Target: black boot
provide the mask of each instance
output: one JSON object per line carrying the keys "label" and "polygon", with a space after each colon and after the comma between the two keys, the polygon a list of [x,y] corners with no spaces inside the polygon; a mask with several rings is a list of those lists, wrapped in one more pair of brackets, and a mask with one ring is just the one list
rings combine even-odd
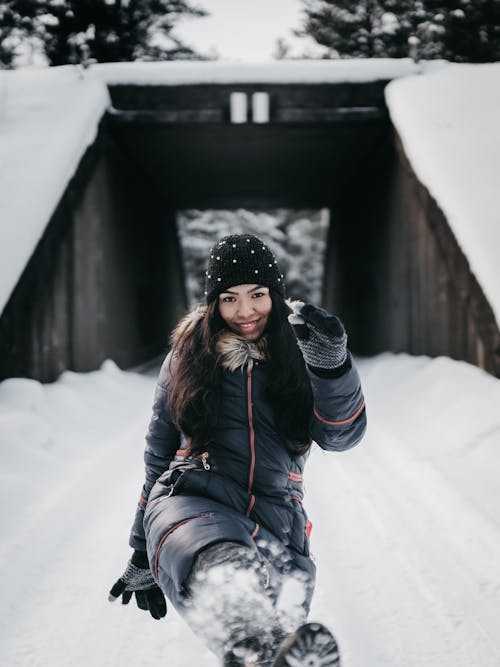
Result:
{"label": "black boot", "polygon": [[271,649],[267,644],[263,645],[260,640],[254,637],[248,637],[236,643],[230,650],[225,653],[222,665],[225,667],[271,667],[272,662],[271,653]]}
{"label": "black boot", "polygon": [[333,635],[326,627],[319,623],[309,623],[301,626],[298,630],[288,637],[280,649],[271,667],[340,667],[340,657],[337,643]]}

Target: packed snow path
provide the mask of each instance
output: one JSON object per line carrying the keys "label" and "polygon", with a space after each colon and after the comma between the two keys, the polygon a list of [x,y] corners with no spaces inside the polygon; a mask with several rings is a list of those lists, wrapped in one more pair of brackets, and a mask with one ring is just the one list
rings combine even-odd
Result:
{"label": "packed snow path", "polygon": [[[498,624],[500,609],[500,519],[498,515],[500,459],[500,382],[471,366],[450,360],[384,355],[360,363],[368,407],[369,431],[360,446],[344,454],[327,454],[315,449],[306,469],[306,507],[313,522],[312,546],[318,567],[318,582],[311,618],[325,621],[337,635],[347,667],[497,667],[500,663]],[[66,372],[56,384],[41,386],[29,380],[11,380],[0,384],[0,467],[2,602],[0,609],[0,656],[2,665],[32,667],[168,665],[172,667],[215,666],[217,662],[170,608],[165,620],[157,622],[131,604],[127,607],[107,602],[107,591],[122,571],[129,554],[127,537],[142,479],[143,438],[154,387],[154,374],[123,373],[108,361],[100,372],[78,375]]]}

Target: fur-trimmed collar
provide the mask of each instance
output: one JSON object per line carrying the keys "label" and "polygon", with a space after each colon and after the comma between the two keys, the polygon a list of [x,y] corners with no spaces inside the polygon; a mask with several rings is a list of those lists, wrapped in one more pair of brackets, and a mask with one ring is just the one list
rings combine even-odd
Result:
{"label": "fur-trimmed collar", "polygon": [[267,339],[263,336],[255,342],[246,340],[230,330],[225,329],[219,335],[216,345],[221,365],[228,370],[233,372],[239,368],[245,366],[248,362],[248,368],[251,369],[255,361],[265,361],[268,357]]}
{"label": "fur-trimmed collar", "polygon": [[[255,361],[264,361],[268,359],[268,349],[266,337],[262,337],[257,341],[248,341],[229,329],[223,329],[218,336],[216,344],[218,359],[222,366],[232,372],[247,365],[251,369]],[[172,333],[171,341],[174,347],[182,343],[185,337],[189,335],[205,315],[207,307],[202,305],[198,305],[184,317],[180,321]]]}
{"label": "fur-trimmed collar", "polygon": [[174,329],[171,336],[171,342],[174,347],[182,343],[187,336],[191,333],[199,321],[204,318],[207,308],[206,306],[201,305],[197,305],[193,310],[189,312],[182,318]]}

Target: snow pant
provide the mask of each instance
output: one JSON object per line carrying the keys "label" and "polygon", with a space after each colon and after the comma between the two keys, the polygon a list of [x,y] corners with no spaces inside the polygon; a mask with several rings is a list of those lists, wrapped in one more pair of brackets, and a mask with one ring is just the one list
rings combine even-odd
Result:
{"label": "snow pant", "polygon": [[313,585],[313,581],[302,573],[283,578],[270,561],[243,544],[234,542],[219,542],[204,549],[196,558],[185,586],[188,597],[184,616],[192,629],[221,660],[224,666],[243,665],[245,659],[255,659],[262,667],[269,665],[285,637],[306,621]]}
{"label": "snow pant", "polygon": [[271,533],[244,514],[210,498],[192,495],[172,495],[151,497],[143,517],[149,560],[154,577],[170,602],[185,619],[197,635],[220,657],[224,656],[231,645],[238,642],[240,636],[256,635],[256,627],[267,642],[270,635],[288,634],[304,621],[308,613],[314,586],[315,568],[310,558],[284,545]]}

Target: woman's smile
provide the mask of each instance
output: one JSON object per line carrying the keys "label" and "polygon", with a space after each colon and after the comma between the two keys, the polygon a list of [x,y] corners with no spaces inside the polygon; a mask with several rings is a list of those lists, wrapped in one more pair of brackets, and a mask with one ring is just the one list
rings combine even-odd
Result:
{"label": "woman's smile", "polygon": [[264,333],[272,307],[272,303],[268,288],[254,284],[244,284],[231,287],[219,295],[219,312],[228,327],[246,339],[256,341]]}
{"label": "woman's smile", "polygon": [[253,331],[257,326],[260,319],[260,318],[248,322],[242,323],[236,323],[236,325],[244,331],[248,332],[249,331]]}

